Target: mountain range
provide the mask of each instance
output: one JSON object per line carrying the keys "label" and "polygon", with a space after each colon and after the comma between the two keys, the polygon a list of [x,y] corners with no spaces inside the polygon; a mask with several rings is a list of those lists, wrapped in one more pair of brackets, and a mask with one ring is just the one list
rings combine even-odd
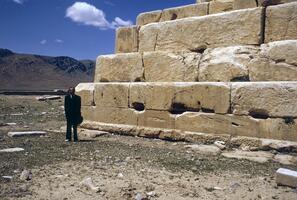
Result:
{"label": "mountain range", "polygon": [[95,61],[89,60],[77,60],[71,57],[63,56],[54,57],[37,55],[27,54],[19,54],[7,49],[0,49],[0,90],[5,91],[9,90],[20,91],[24,90],[31,91],[39,91],[37,90],[47,91],[57,89],[66,89],[71,86],[75,86],[81,82],[93,82],[95,66]]}

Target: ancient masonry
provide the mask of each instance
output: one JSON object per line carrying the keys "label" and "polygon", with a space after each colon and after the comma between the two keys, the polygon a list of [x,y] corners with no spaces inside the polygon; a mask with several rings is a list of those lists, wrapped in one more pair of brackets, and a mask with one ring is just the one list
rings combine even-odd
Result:
{"label": "ancient masonry", "polygon": [[242,136],[297,141],[297,1],[287,0],[270,1],[258,0],[219,0],[207,1],[199,0],[196,4],[139,14],[137,18],[137,26],[118,28],[116,36],[115,54],[99,56],[97,60],[95,79],[95,83],[82,83],[77,86],[77,92],[82,98],[82,111],[85,120],[82,127],[115,132],[121,134],[167,139],[193,141],[201,139],[206,135],[232,137]]}

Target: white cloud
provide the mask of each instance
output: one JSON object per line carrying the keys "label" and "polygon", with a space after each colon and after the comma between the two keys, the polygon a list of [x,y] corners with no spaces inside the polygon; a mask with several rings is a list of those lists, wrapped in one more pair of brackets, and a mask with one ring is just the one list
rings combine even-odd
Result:
{"label": "white cloud", "polygon": [[60,39],[56,39],[55,42],[58,43],[63,43],[64,41]]}
{"label": "white cloud", "polygon": [[24,0],[14,0],[12,1],[19,4],[23,4]]}
{"label": "white cloud", "polygon": [[45,40],[41,40],[40,43],[41,44],[43,45],[47,43],[47,40],[43,39]]}
{"label": "white cloud", "polygon": [[99,28],[102,30],[110,29],[114,29],[121,26],[127,26],[132,25],[132,22],[128,20],[129,21],[125,21],[118,17],[116,17],[114,21],[110,23],[106,18],[105,13],[101,10],[92,5],[85,2],[75,2],[72,6],[68,7],[66,11],[66,17],[70,18],[72,21],[86,25],[94,26]]}
{"label": "white cloud", "polygon": [[112,23],[117,26],[129,26],[133,24],[133,22],[129,20],[127,21],[125,21],[118,17],[116,17],[114,21]]}

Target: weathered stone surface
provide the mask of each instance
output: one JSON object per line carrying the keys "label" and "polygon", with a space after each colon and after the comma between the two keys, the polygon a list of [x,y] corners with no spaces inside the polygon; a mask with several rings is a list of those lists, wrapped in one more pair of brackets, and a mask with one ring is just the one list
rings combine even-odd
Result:
{"label": "weathered stone surface", "polygon": [[250,83],[232,83],[231,100],[232,110],[234,114],[241,115],[249,115],[253,116],[257,118],[280,117],[297,117],[297,103],[295,100],[297,97],[297,82],[252,82]]}
{"label": "weathered stone surface", "polygon": [[117,29],[116,34],[115,52],[118,53],[124,53],[137,52],[138,50],[138,27],[136,26],[132,26],[130,27],[121,27]]}
{"label": "weathered stone surface", "polygon": [[233,4],[234,0],[214,0],[210,2],[209,7],[209,14],[211,14],[223,12],[229,11],[233,10]]}
{"label": "weathered stone surface", "polygon": [[11,137],[17,137],[32,136],[38,136],[45,135],[48,133],[44,131],[25,131],[23,132],[8,132],[8,134],[7,135]]}
{"label": "weathered stone surface", "polygon": [[138,116],[138,126],[151,127],[161,128],[170,129],[174,129],[175,116],[166,111],[161,111],[149,110],[145,110],[147,111],[140,112]]}
{"label": "weathered stone surface", "polygon": [[279,168],[276,173],[276,183],[279,185],[289,186],[295,188],[297,187],[297,172],[295,171],[283,168]]}
{"label": "weathered stone surface", "polygon": [[179,7],[164,9],[161,16],[160,22],[168,21],[178,19],[189,17],[198,16],[203,16],[208,14],[208,3],[201,3],[199,4],[193,4]]}
{"label": "weathered stone surface", "polygon": [[154,52],[144,52],[143,57],[144,68],[145,74],[145,78],[146,82],[182,82],[191,81],[193,82],[197,80],[198,76],[198,65],[200,60],[201,54],[193,53],[184,53],[176,54],[178,53],[161,52],[158,51]]}
{"label": "weathered stone surface", "polygon": [[264,150],[270,150],[272,149],[278,151],[284,151],[293,150],[297,150],[297,142],[287,141],[281,140],[265,139],[261,139],[261,142],[259,147]]}
{"label": "weathered stone surface", "polygon": [[94,97],[95,105],[99,107],[103,107],[122,108],[128,108],[129,102],[128,104],[129,94],[129,83],[97,83],[96,85],[95,83],[95,88]]}
{"label": "weathered stone surface", "polygon": [[248,65],[250,76],[251,81],[297,81],[297,40],[285,40],[283,41],[279,41],[273,42],[266,44],[261,45],[261,50],[260,54],[253,59]]}
{"label": "weathered stone surface", "polygon": [[75,88],[76,94],[80,96],[81,98],[81,105],[84,106],[90,106],[94,105],[94,96],[95,84],[93,83],[79,83]]}
{"label": "weathered stone surface", "polygon": [[288,155],[284,154],[277,154],[276,156],[275,154],[274,161],[277,162],[278,162],[284,165],[296,165],[297,163],[297,157],[295,156]]}
{"label": "weathered stone surface", "polygon": [[265,43],[267,43],[273,41],[282,40],[293,39],[297,39],[297,2],[296,2],[285,4],[274,6],[267,7],[266,14],[265,36]]}
{"label": "weathered stone surface", "polygon": [[222,153],[222,156],[229,158],[242,159],[244,159],[256,162],[263,163],[267,162],[271,160],[272,160],[274,155],[272,153],[261,151],[251,152],[236,150],[238,151],[230,152],[226,152]]}
{"label": "weathered stone surface", "polygon": [[221,152],[221,150],[217,147],[213,145],[188,145],[184,147],[192,150],[198,153],[208,155],[219,155]]}
{"label": "weathered stone surface", "polygon": [[136,24],[139,26],[142,26],[150,23],[159,22],[161,17],[162,11],[163,10],[157,10],[155,11],[142,13],[137,16]]}
{"label": "weathered stone surface", "polygon": [[137,53],[126,53],[124,54],[104,55],[97,58],[96,68],[95,75],[95,82],[122,82],[139,81],[143,80],[143,71],[142,58],[141,54]]}
{"label": "weathered stone surface", "polygon": [[115,124],[136,125],[137,125],[137,116],[138,114],[133,109],[115,108],[103,108],[94,106],[90,107],[86,107],[82,107],[82,114],[85,120],[104,123]]}
{"label": "weathered stone surface", "polygon": [[[297,141],[297,119],[287,118],[281,119],[283,118],[268,118],[268,119],[260,121],[260,137],[265,138],[269,138],[278,140],[282,140]],[[271,146],[281,146],[274,143],[272,143]],[[288,148],[286,149],[292,149],[292,147]],[[296,147],[297,149],[297,144]]]}
{"label": "weathered stone surface", "polygon": [[227,113],[229,109],[230,103],[230,89],[228,84],[222,83],[186,83],[169,82],[165,83],[135,83],[131,84],[130,89],[130,107],[133,107],[133,103],[143,103],[146,109],[155,110],[165,110],[174,112],[183,112],[191,110],[201,110],[207,112],[223,113]]}
{"label": "weathered stone surface", "polygon": [[6,149],[2,149],[1,148],[0,153],[10,153],[24,151],[24,149],[22,148],[10,148]]}
{"label": "weathered stone surface", "polygon": [[174,51],[188,50],[197,51],[211,47],[238,45],[243,45],[260,44],[262,39],[261,36],[263,12],[263,8],[241,10],[215,15],[211,15],[199,17],[184,18],[179,20],[157,23],[151,24],[141,27],[140,32],[140,38],[139,51],[143,52],[148,51],[160,50],[169,51],[167,50]]}
{"label": "weathered stone surface", "polygon": [[259,120],[249,117],[229,115],[222,115],[210,113],[188,112],[177,116],[176,119],[175,128],[184,131],[200,132],[204,133],[219,134],[227,134],[235,136],[236,135],[246,136],[257,137],[259,133]]}
{"label": "weathered stone surface", "polygon": [[211,0],[199,0],[195,1],[199,4],[199,3],[203,3],[213,1]]}
{"label": "weathered stone surface", "polygon": [[240,9],[253,8],[258,6],[257,3],[257,1],[255,0],[234,0],[233,5],[233,9],[236,10]]}
{"label": "weathered stone surface", "polygon": [[242,80],[246,81],[250,79],[249,78],[248,65],[252,58],[256,55],[258,51],[258,47],[248,46],[233,46],[229,47],[223,47],[212,49],[208,49],[203,53],[203,57],[199,65],[199,81],[238,81]]}

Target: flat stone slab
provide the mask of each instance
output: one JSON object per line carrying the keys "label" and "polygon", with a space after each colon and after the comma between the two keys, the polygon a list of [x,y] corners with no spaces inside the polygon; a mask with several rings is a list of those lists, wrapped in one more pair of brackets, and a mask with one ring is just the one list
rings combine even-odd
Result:
{"label": "flat stone slab", "polygon": [[8,132],[8,136],[13,137],[17,137],[32,136],[38,136],[45,135],[48,133],[44,131],[27,131],[25,132]]}
{"label": "flat stone slab", "polygon": [[282,185],[291,187],[296,188],[297,186],[297,171],[295,171],[283,168],[279,168],[276,173],[276,182],[278,185]]}
{"label": "flat stone slab", "polygon": [[190,149],[191,149],[201,154],[208,155],[217,155],[221,153],[221,151],[218,147],[211,145],[188,145],[184,147]]}
{"label": "flat stone slab", "polygon": [[92,130],[82,129],[80,133],[79,133],[80,135],[85,137],[88,138],[94,138],[102,136],[109,134],[109,132],[94,130]]}
{"label": "flat stone slab", "polygon": [[8,149],[4,149],[0,150],[0,153],[10,153],[24,151],[24,149],[22,148],[6,148]]}
{"label": "flat stone slab", "polygon": [[44,96],[40,97],[35,98],[39,101],[53,100],[57,100],[63,98],[60,96]]}
{"label": "flat stone slab", "polygon": [[263,163],[267,162],[272,159],[274,155],[272,153],[260,151],[254,152],[249,152],[237,150],[238,151],[228,152],[222,153],[222,156],[229,158],[242,159],[244,159],[256,162]]}

